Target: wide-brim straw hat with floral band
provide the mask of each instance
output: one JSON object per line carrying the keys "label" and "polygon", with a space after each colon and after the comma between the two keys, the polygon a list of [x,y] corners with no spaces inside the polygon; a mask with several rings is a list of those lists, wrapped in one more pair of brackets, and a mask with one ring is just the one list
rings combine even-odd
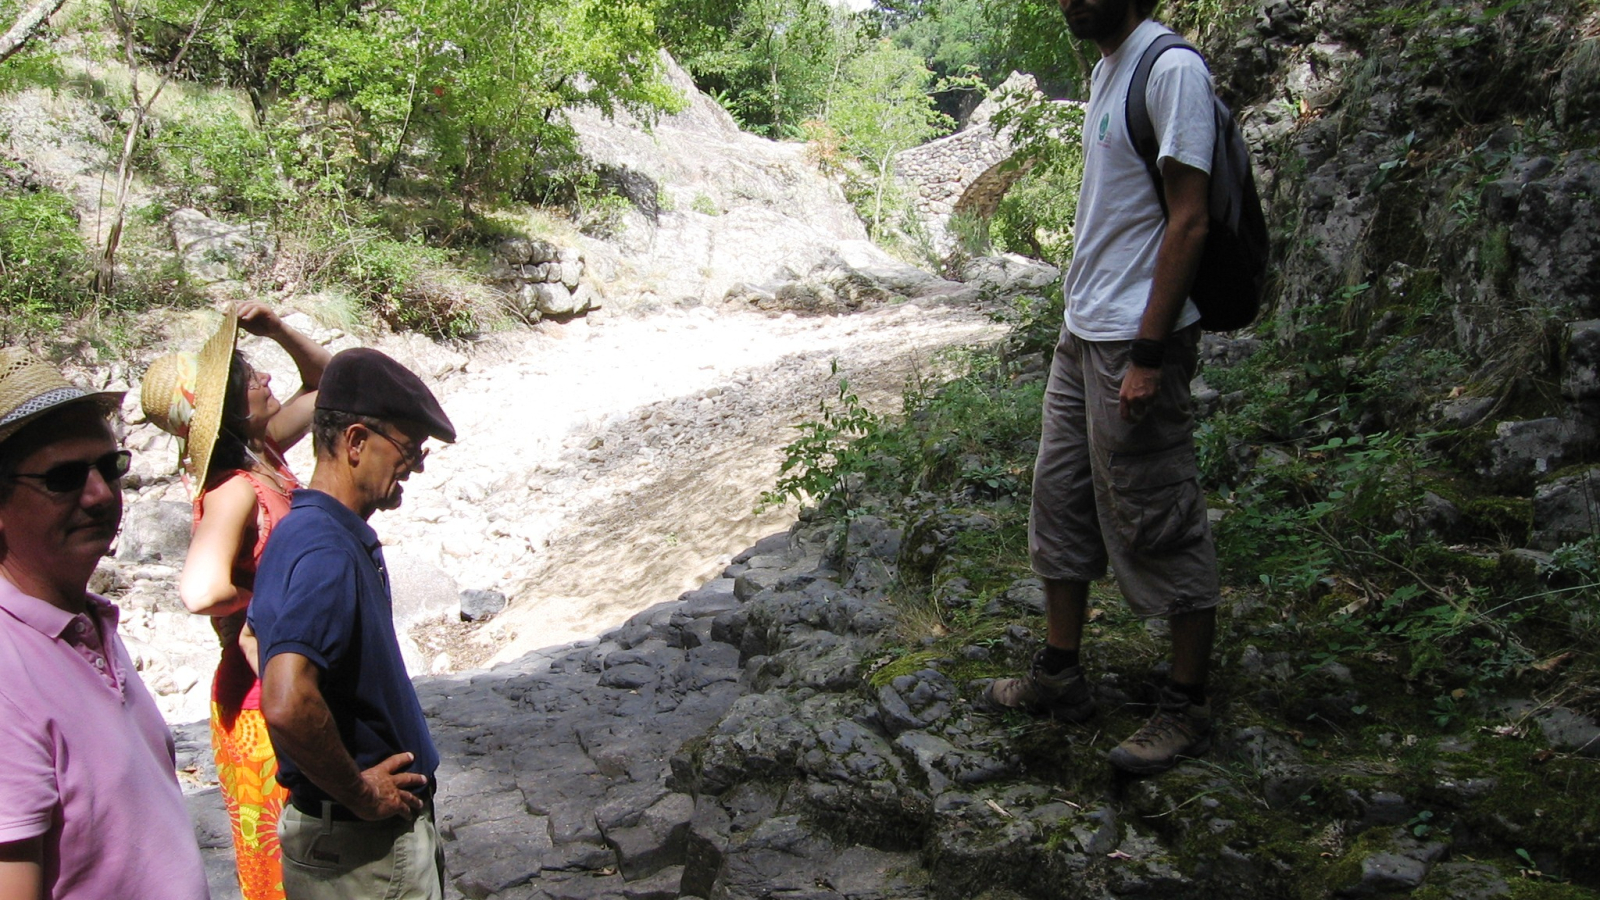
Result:
{"label": "wide-brim straw hat with floral band", "polygon": [[219,330],[196,352],[180,352],[161,357],[150,365],[141,384],[140,400],[146,419],[180,439],[180,463],[187,459],[189,472],[196,482],[196,490],[203,490],[212,453],[220,433],[227,385],[237,337],[237,314],[230,311]]}
{"label": "wide-brim straw hat with floral band", "polygon": [[69,404],[87,402],[96,404],[107,414],[119,409],[125,391],[86,391],[68,382],[57,369],[20,348],[0,348],[0,442],[4,442],[28,424],[44,414]]}

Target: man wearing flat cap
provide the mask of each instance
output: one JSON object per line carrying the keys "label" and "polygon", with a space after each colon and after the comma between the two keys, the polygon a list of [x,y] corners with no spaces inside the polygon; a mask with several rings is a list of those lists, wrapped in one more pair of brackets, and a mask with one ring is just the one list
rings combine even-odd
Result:
{"label": "man wearing flat cap", "polygon": [[0,900],[102,900],[106,898],[167,898],[193,900],[208,897],[203,862],[175,775],[172,737],[117,633],[118,607],[86,590],[90,576],[115,539],[122,512],[121,480],[131,457],[117,446],[107,417],[119,407],[122,392],[88,393],[67,382],[55,369],[21,350],[0,348]]}
{"label": "man wearing flat cap", "polygon": [[366,520],[377,510],[399,507],[404,480],[423,469],[428,437],[452,443],[456,432],[432,393],[415,374],[376,350],[352,349],[333,356],[322,377],[311,429],[316,460],[309,489],[294,491],[291,510],[272,533],[259,564],[248,620],[259,641],[262,683],[261,706],[280,763],[279,780],[291,796],[279,822],[284,886],[289,900],[336,898],[442,898],[443,860],[431,805],[439,758],[401,656],[393,622],[391,595],[380,542]]}

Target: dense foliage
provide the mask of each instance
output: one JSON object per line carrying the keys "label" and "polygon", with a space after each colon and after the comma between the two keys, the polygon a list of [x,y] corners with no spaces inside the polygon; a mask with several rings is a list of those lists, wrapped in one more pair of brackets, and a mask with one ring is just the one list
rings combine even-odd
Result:
{"label": "dense foliage", "polygon": [[[571,148],[572,135],[558,111],[579,103],[643,113],[674,107],[677,100],[659,77],[655,45],[655,9],[652,3],[575,0],[461,2],[457,0],[387,0],[381,3],[323,2],[252,3],[247,0],[226,0],[213,5],[205,19],[203,46],[188,58],[194,74],[221,76],[250,92],[260,126],[277,134],[288,174],[297,181],[335,178],[343,189],[370,196],[388,194],[409,171],[427,175],[434,191],[455,195],[466,206],[518,193],[558,154]],[[158,57],[204,6],[204,0],[166,0],[143,9],[142,34]]]}

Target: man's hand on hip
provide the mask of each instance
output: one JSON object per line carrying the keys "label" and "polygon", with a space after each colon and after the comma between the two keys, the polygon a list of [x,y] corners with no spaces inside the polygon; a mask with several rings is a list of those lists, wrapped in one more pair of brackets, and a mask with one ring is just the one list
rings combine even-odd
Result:
{"label": "man's hand on hip", "polygon": [[1119,409],[1121,418],[1126,421],[1136,422],[1142,419],[1159,392],[1162,373],[1162,369],[1130,364],[1127,368],[1119,393]]}
{"label": "man's hand on hip", "polygon": [[377,821],[399,815],[410,822],[422,808],[423,800],[411,790],[427,785],[427,779],[424,775],[399,771],[413,762],[414,755],[408,752],[394,755],[359,774],[363,783],[360,799],[351,806],[352,811],[364,820]]}

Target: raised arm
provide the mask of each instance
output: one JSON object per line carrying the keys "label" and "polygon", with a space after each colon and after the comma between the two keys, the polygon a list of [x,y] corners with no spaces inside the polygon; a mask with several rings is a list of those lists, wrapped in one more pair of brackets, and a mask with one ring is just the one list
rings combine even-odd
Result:
{"label": "raised arm", "polygon": [[279,446],[286,448],[299,441],[309,430],[318,385],[331,356],[328,350],[297,330],[285,324],[277,314],[264,304],[250,300],[238,307],[240,326],[252,334],[268,338],[283,347],[296,364],[301,383],[293,395],[283,401],[282,408],[269,424],[268,434]]}
{"label": "raised arm", "polygon": [[410,790],[426,785],[425,775],[398,771],[412,763],[415,754],[407,752],[397,753],[368,770],[360,770],[339,737],[337,725],[320,689],[321,671],[310,659],[297,653],[284,652],[273,655],[262,671],[261,708],[277,751],[292,760],[311,782],[366,821],[376,821],[399,815],[410,821],[422,807],[422,799]]}

